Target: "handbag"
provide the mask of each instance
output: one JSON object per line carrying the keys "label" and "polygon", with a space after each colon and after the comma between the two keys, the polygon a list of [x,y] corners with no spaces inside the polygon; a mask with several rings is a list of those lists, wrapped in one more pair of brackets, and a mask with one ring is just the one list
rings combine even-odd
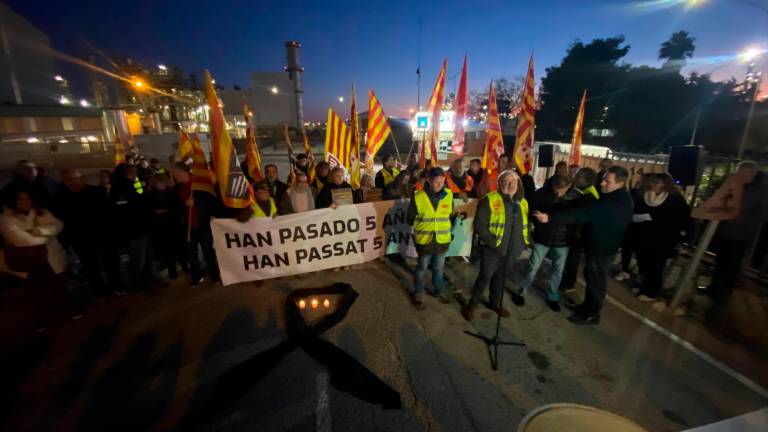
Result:
{"label": "handbag", "polygon": [[8,244],[4,246],[6,264],[9,269],[16,272],[28,272],[38,268],[43,265],[47,264],[48,258],[47,246],[45,244],[41,245],[19,247]]}

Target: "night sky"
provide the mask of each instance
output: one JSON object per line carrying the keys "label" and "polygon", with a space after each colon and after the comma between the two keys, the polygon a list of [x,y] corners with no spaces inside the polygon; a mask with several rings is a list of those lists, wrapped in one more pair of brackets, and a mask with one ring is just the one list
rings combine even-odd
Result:
{"label": "night sky", "polygon": [[[657,58],[659,45],[677,30],[688,30],[696,39],[696,53],[685,70],[707,72],[720,65],[707,62],[712,57],[734,54],[749,47],[768,47],[768,14],[748,4],[748,0],[709,0],[693,9],[673,0],[635,1],[585,0],[539,1],[441,1],[367,2],[222,0],[217,2],[197,0],[64,1],[14,0],[5,2],[48,34],[55,48],[75,56],[87,53],[83,38],[108,54],[129,55],[149,67],[159,63],[180,66],[186,74],[209,68],[220,85],[250,87],[250,71],[282,70],[285,57],[283,41],[295,39],[303,43],[302,64],[305,68],[305,107],[307,120],[322,120],[328,106],[342,109],[337,97],[345,96],[345,109],[352,80],[357,86],[360,111],[365,111],[367,88],[375,89],[388,115],[407,116],[408,109],[416,106],[416,74],[419,48],[418,21],[421,16],[422,106],[426,103],[442,58],[448,58],[447,91],[454,91],[464,51],[469,55],[470,90],[485,88],[491,78],[523,76],[531,50],[535,50],[536,76],[538,82],[547,67],[559,63],[569,45],[577,38],[587,42],[594,38],[624,34],[631,49],[625,60],[634,64],[661,65]],[[714,78],[744,77],[745,67],[735,62],[717,70]],[[86,89],[75,87],[75,96],[85,96]],[[767,5],[767,0],[754,0]]]}

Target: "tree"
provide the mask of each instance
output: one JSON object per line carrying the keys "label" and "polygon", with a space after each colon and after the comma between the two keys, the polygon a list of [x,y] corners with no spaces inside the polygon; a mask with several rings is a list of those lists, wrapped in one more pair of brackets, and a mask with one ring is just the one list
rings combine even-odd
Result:
{"label": "tree", "polygon": [[628,65],[617,63],[629,52],[630,46],[624,44],[625,39],[622,35],[610,38],[594,40],[587,45],[577,39],[569,48],[560,65],[547,68],[539,92],[541,108],[537,114],[537,139],[546,139],[566,142],[570,141],[574,123],[583,90],[587,90],[588,96],[585,119],[585,130],[602,119],[602,115],[610,106],[616,94],[624,87]]}
{"label": "tree", "polygon": [[[518,76],[513,79],[502,77],[493,80],[496,92],[497,104],[502,130],[505,129],[510,120],[514,119],[522,97],[525,79],[523,76]],[[468,115],[483,118],[487,115],[488,93],[488,88],[487,86],[480,90],[474,90],[470,91]]]}
{"label": "tree", "polygon": [[663,67],[673,67],[679,70],[684,66],[686,58],[691,58],[695,50],[694,38],[690,36],[688,32],[684,31],[679,31],[671,35],[670,39],[662,44],[659,53],[658,59],[666,59]]}

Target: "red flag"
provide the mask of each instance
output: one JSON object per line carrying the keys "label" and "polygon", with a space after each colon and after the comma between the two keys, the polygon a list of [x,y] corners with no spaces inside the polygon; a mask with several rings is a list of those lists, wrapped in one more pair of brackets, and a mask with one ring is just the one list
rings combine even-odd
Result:
{"label": "red flag", "polygon": [[526,174],[533,168],[532,152],[534,140],[535,111],[534,96],[534,61],[532,53],[530,58],[519,115],[516,133],[516,140],[514,152],[514,156],[516,164],[521,174]]}
{"label": "red flag", "polygon": [[586,90],[584,90],[574,127],[570,152],[568,161],[569,165],[580,165],[583,125],[585,113]]}
{"label": "red flag", "polygon": [[246,208],[252,204],[252,193],[250,185],[240,169],[235,149],[227,129],[221,105],[214,89],[210,73],[207,69],[205,73],[206,85],[206,93],[210,116],[209,127],[213,157],[213,165],[222,201],[228,208]]}
{"label": "red flag", "polygon": [[456,96],[454,124],[454,137],[452,145],[452,151],[458,156],[463,156],[465,140],[465,133],[464,124],[467,113],[467,103],[468,91],[467,84],[468,76],[467,55],[465,54],[464,61],[459,82],[458,91]]}
{"label": "red flag", "polygon": [[183,131],[180,131],[179,139],[178,156],[178,161],[184,161],[188,157],[189,157],[192,152],[192,145],[189,137],[187,133]]}
{"label": "red flag", "polygon": [[504,147],[497,106],[495,88],[491,80],[488,99],[488,114],[486,132],[486,141],[483,154],[482,167],[486,169],[490,172],[499,168],[499,158],[504,152]]}
{"label": "red flag", "polygon": [[439,138],[439,130],[440,116],[444,99],[444,87],[447,64],[447,59],[444,59],[440,72],[436,80],[434,88],[428,104],[428,110],[431,114],[431,124],[428,139],[422,144],[420,165],[423,169],[426,163],[426,147],[429,146],[430,158],[433,162],[433,166],[437,166],[437,145]]}

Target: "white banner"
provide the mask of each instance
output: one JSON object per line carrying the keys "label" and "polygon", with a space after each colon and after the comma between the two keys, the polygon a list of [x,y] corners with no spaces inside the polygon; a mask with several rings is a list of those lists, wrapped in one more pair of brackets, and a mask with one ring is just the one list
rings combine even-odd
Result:
{"label": "white banner", "polygon": [[[367,262],[391,253],[400,253],[406,256],[416,257],[412,229],[406,222],[407,200],[398,200],[348,205],[271,218],[255,218],[243,223],[230,219],[216,219],[210,222],[222,281],[225,285],[242,282],[286,276]],[[454,237],[447,256],[470,256],[472,237],[472,225],[477,200],[454,200],[454,211],[460,212],[451,231]]]}

